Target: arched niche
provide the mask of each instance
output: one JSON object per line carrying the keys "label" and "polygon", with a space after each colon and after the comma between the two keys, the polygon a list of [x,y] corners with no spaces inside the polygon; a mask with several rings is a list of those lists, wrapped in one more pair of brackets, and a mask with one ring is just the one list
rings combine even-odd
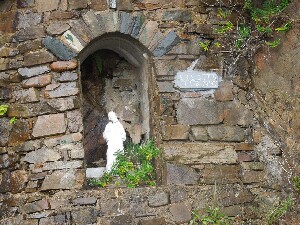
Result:
{"label": "arched niche", "polygon": [[[95,39],[88,44],[79,54],[78,58],[80,63],[81,79],[81,105],[83,117],[85,160],[87,168],[93,167],[97,168],[105,166],[106,146],[105,142],[102,137],[102,133],[108,121],[107,114],[110,110],[114,110],[117,114],[126,131],[129,140],[139,143],[151,137],[155,138],[154,130],[159,119],[155,119],[155,113],[157,105],[157,95],[155,78],[154,73],[155,70],[152,61],[151,53],[135,39],[130,36],[119,33],[109,33]],[[99,70],[99,61],[101,65]]]}

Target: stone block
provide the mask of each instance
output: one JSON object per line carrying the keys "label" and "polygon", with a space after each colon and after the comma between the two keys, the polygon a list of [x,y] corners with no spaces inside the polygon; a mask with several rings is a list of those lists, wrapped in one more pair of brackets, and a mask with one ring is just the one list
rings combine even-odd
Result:
{"label": "stone block", "polygon": [[22,68],[18,69],[18,72],[24,79],[39,75],[44,74],[44,73],[49,71],[49,67],[47,66],[38,66],[36,67],[26,68]]}
{"label": "stone block", "polygon": [[64,116],[64,114],[52,114],[54,115],[49,115],[39,116],[33,128],[33,134],[32,132],[33,137],[40,137],[47,136],[64,133],[66,130],[66,124]]}
{"label": "stone block", "polygon": [[93,10],[91,10],[83,14],[83,18],[84,22],[85,22],[92,32],[93,36],[97,37],[98,36],[99,36],[106,32],[105,31],[104,27],[99,22],[96,15],[95,14]]}
{"label": "stone block", "polygon": [[45,36],[45,31],[43,26],[39,25],[35,26],[27,27],[26,29],[22,29],[16,32],[14,37],[16,41],[22,42],[23,41],[33,40],[41,38]]}
{"label": "stone block", "polygon": [[205,99],[199,99],[187,98],[181,100],[178,105],[177,112],[177,116],[178,122],[182,124],[195,125],[218,124],[222,122],[224,117],[223,104]]}
{"label": "stone block", "polygon": [[235,126],[217,125],[219,126],[208,126],[207,131],[208,131],[209,139],[215,141],[226,141],[237,142],[241,142],[245,140],[245,131],[243,128]]}
{"label": "stone block", "polygon": [[229,125],[233,125],[248,126],[253,122],[253,113],[249,110],[243,105],[237,102],[233,102],[232,104],[226,106],[225,111],[224,123]]}
{"label": "stone block", "polygon": [[38,50],[40,51],[30,52],[24,55],[24,65],[25,67],[30,66],[47,63],[55,61],[55,57],[52,54],[45,50]]}
{"label": "stone block", "polygon": [[47,101],[47,104],[53,108],[61,112],[69,110],[71,110],[77,107],[76,100],[76,98],[74,97],[66,97],[68,98],[63,98],[49,99],[49,101]]}
{"label": "stone block", "polygon": [[24,213],[29,213],[38,212],[49,209],[50,207],[49,203],[47,199],[43,199],[32,203],[25,204],[22,208],[21,206],[21,211]]}
{"label": "stone block", "polygon": [[110,225],[127,225],[134,224],[134,222],[132,216],[130,215],[124,214],[126,215],[121,215],[113,217],[111,220]]}
{"label": "stone block", "polygon": [[79,9],[83,9],[87,7],[89,1],[85,0],[70,0],[68,1],[69,5],[69,10]]}
{"label": "stone block", "polygon": [[163,206],[169,204],[169,194],[165,192],[159,192],[154,195],[148,197],[148,203],[150,207],[158,207]]}
{"label": "stone block", "polygon": [[36,0],[35,3],[36,7],[38,12],[43,12],[55,10],[58,8],[58,3],[59,5],[60,0],[54,0],[48,1],[40,0]]}
{"label": "stone block", "polygon": [[201,171],[202,176],[200,180],[201,184],[210,184],[212,185],[216,183],[217,184],[222,184],[237,183],[241,182],[239,175],[240,170],[239,166],[235,165],[217,165],[207,164],[209,165],[205,165],[204,169],[202,170]]}
{"label": "stone block", "polygon": [[84,48],[84,43],[82,43],[82,42],[73,31],[68,30],[61,36],[61,40],[75,52],[78,53]]}
{"label": "stone block", "polygon": [[200,177],[200,174],[198,173],[193,169],[187,166],[183,165],[167,163],[166,169],[167,177],[167,184],[169,185],[173,184],[180,185],[192,185],[197,184]]}
{"label": "stone block", "polygon": [[164,140],[187,140],[189,136],[190,127],[187,125],[170,125],[165,127],[165,131]]}
{"label": "stone block", "polygon": [[66,31],[70,28],[69,24],[65,23],[67,22],[59,21],[55,21],[51,23],[47,26],[46,30],[48,34],[53,35],[59,35]]}
{"label": "stone block", "polygon": [[15,32],[16,28],[17,21],[18,19],[17,12],[13,10],[14,11],[2,12],[1,11],[0,18],[0,32],[5,33],[11,33]]}
{"label": "stone block", "polygon": [[68,128],[70,132],[74,133],[78,132],[82,132],[83,130],[83,121],[82,114],[80,110],[77,110],[73,111],[69,111],[67,112]]}
{"label": "stone block", "polygon": [[178,203],[184,201],[188,199],[188,194],[186,189],[185,189],[181,186],[171,186],[170,189],[170,202],[173,203]]}
{"label": "stone block", "polygon": [[78,14],[76,12],[70,11],[72,12],[68,11],[54,11],[50,13],[49,20],[66,20],[76,18],[78,17]]}
{"label": "stone block", "polygon": [[79,90],[76,82],[69,82],[71,83],[66,83],[49,85],[46,87],[45,96],[47,98],[51,98],[68,97],[73,95],[77,95],[79,92]]}
{"label": "stone block", "polygon": [[265,177],[266,175],[264,171],[252,171],[244,170],[242,173],[242,180],[244,184],[259,183],[266,181],[266,177]]}
{"label": "stone block", "polygon": [[215,91],[214,96],[216,101],[222,101],[220,102],[228,101],[232,101],[233,99],[233,84],[231,82],[227,81],[224,81],[219,84],[219,88]]}
{"label": "stone block", "polygon": [[101,12],[97,14],[96,15],[96,16],[98,20],[101,25],[105,26],[105,33],[114,32],[118,31],[119,27],[119,16],[118,12],[104,11],[106,12]]}
{"label": "stone block", "polygon": [[30,138],[30,132],[31,134],[30,126],[27,120],[20,119],[16,121],[16,122],[13,126],[9,136],[8,145],[11,146],[16,146],[23,143]]}
{"label": "stone block", "polygon": [[[82,168],[83,164],[83,162],[81,161],[57,161],[55,162],[50,162],[44,163],[41,169],[45,171],[52,170],[56,170],[71,169],[75,169]],[[36,165],[34,165],[30,168],[35,168]]]}
{"label": "stone block", "polygon": [[107,1],[105,0],[90,0],[89,3],[89,7],[94,10],[98,11],[102,11],[108,9]]}
{"label": "stone block", "polygon": [[128,34],[130,34],[132,30],[134,24],[134,20],[131,14],[126,12],[120,12],[120,28],[119,28],[121,33]]}
{"label": "stone block", "polygon": [[82,179],[76,171],[72,170],[65,170],[63,171],[55,171],[50,175],[46,176],[46,177],[42,185],[41,190],[48,190],[67,189],[73,189],[80,188],[82,185],[83,180],[80,179]]}
{"label": "stone block", "polygon": [[18,48],[20,54],[23,54],[29,51],[35,51],[43,46],[41,44],[41,39],[37,39],[35,40],[22,42],[18,44],[17,48]]}
{"label": "stone block", "polygon": [[175,90],[172,82],[163,81],[159,81],[157,82],[158,88],[160,93],[171,93],[175,92]]}
{"label": "stone block", "polygon": [[9,100],[11,97],[11,89],[8,87],[1,87],[0,92],[0,100]]}
{"label": "stone block", "polygon": [[152,52],[155,57],[160,57],[162,56],[171,50],[173,46],[177,45],[180,41],[180,39],[174,31],[170,31],[165,37],[156,47]]}
{"label": "stone block", "polygon": [[265,166],[263,162],[242,162],[241,165],[243,170],[247,170],[262,171],[265,169]]}
{"label": "stone block", "polygon": [[102,177],[106,170],[106,167],[100,167],[98,168],[86,168],[86,178],[94,178],[99,179],[97,178]]}
{"label": "stone block", "polygon": [[188,223],[192,218],[191,213],[191,211],[192,207],[190,203],[186,202],[182,203],[176,203],[171,205],[169,209],[170,212],[172,216],[173,220],[174,221],[178,224]]}
{"label": "stone block", "polygon": [[238,157],[238,161],[241,162],[250,162],[255,160],[255,156],[254,155],[249,153],[249,152],[247,153],[243,152],[239,152],[237,153]]}
{"label": "stone block", "polygon": [[148,47],[150,45],[151,41],[153,38],[158,29],[158,23],[155,21],[148,21],[140,32],[139,35],[138,40],[146,47]]}
{"label": "stone block", "polygon": [[78,64],[77,62],[73,61],[56,61],[58,62],[54,62],[50,64],[50,66],[51,70],[57,72],[61,72],[73,70],[77,68]]}
{"label": "stone block", "polygon": [[238,151],[253,151],[254,149],[254,145],[250,143],[239,143],[235,144],[235,150]]}
{"label": "stone block", "polygon": [[4,46],[0,48],[0,57],[4,57],[15,56],[19,53],[18,49],[14,48],[11,48]]}
{"label": "stone block", "polygon": [[0,58],[0,71],[3,71],[8,69],[9,68],[9,64],[10,60],[6,58]]}
{"label": "stone block", "polygon": [[191,130],[193,137],[196,141],[207,141],[208,139],[208,134],[207,129],[206,127],[198,126],[196,127],[192,127]]}
{"label": "stone block", "polygon": [[[41,218],[39,224],[39,225],[43,225],[58,224],[68,224],[69,221],[66,219],[66,215],[65,214],[61,214],[59,215],[53,216],[45,218]],[[52,207],[51,208],[52,210]]]}
{"label": "stone block", "polygon": [[97,199],[98,198],[92,197],[83,197],[81,198],[77,198],[72,200],[72,204],[75,205],[94,205],[96,203]]}
{"label": "stone block", "polygon": [[131,36],[135,38],[137,37],[144,23],[146,18],[145,18],[144,14],[140,13],[138,13],[134,18],[134,22],[133,27],[131,31]]}
{"label": "stone block", "polygon": [[50,106],[45,102],[39,102],[35,103],[27,103],[26,105],[24,104],[12,104],[9,106],[8,115],[10,117],[24,118],[28,118],[42,115],[50,113],[56,113],[56,110]]}
{"label": "stone block", "polygon": [[167,224],[165,218],[153,218],[151,219],[143,219],[139,221],[138,225],[163,225]]}
{"label": "stone block", "polygon": [[64,145],[81,141],[82,139],[83,138],[81,133],[75,133],[71,134],[65,135],[58,137],[46,139],[44,140],[44,144],[49,148],[54,147],[58,145]]}
{"label": "stone block", "polygon": [[128,11],[132,11],[134,8],[133,1],[131,0],[122,0],[124,1],[119,1],[117,5],[117,9],[119,10]]}
{"label": "stone block", "polygon": [[3,171],[1,176],[2,178],[0,181],[0,193],[3,193],[10,192],[14,194],[18,193],[24,190],[26,186],[26,184],[28,180],[28,176],[26,171],[24,170],[18,170],[11,172],[4,170],[6,171]]}
{"label": "stone block", "polygon": [[84,22],[82,19],[80,20],[73,20],[70,24],[72,28],[71,27],[71,32],[77,35],[78,39],[79,38],[83,45],[85,45],[91,42],[91,41],[94,37],[92,32],[89,28]]}
{"label": "stone block", "polygon": [[174,160],[182,164],[189,164],[187,165],[196,164],[207,164],[211,163],[222,164],[235,164],[237,161],[237,155],[232,146],[227,145],[222,143],[174,143],[170,144],[169,143],[162,145],[165,160],[171,161]]}
{"label": "stone block", "polygon": [[19,13],[18,16],[19,21],[18,24],[18,29],[25,29],[32,26],[38,25],[42,20],[42,14],[38,13],[34,13],[30,12],[31,13]]}
{"label": "stone block", "polygon": [[35,151],[30,151],[32,152],[27,153],[23,159],[23,161],[31,163],[42,163],[50,161],[56,161],[62,158],[58,151],[56,151],[52,149],[44,148],[42,148]]}
{"label": "stone block", "polygon": [[191,11],[189,10],[166,10],[165,12],[164,10],[162,17],[162,21],[172,21],[185,22],[189,22],[189,24],[192,20],[192,16],[193,16]]}
{"label": "stone block", "polygon": [[49,36],[42,40],[44,41],[42,42],[46,49],[47,49],[50,51],[57,57],[61,60],[68,60],[72,59],[77,56],[77,54],[67,47],[64,43],[57,39]]}
{"label": "stone block", "polygon": [[226,207],[241,204],[246,203],[253,202],[254,197],[249,190],[249,189],[240,185],[232,184],[234,185],[229,186],[229,185],[222,187],[219,191],[219,199],[221,204]]}
{"label": "stone block", "polygon": [[22,85],[23,88],[32,88],[30,87],[39,88],[44,87],[51,83],[52,79],[52,76],[49,74],[45,75],[42,75],[35,77],[27,79],[28,80],[23,80]]}

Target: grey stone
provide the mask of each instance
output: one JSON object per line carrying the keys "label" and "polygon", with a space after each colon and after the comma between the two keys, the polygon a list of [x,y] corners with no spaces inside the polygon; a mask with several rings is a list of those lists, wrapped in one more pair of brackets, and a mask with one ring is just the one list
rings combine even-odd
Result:
{"label": "grey stone", "polygon": [[37,40],[32,40],[19,43],[18,48],[20,52],[20,54],[23,54],[29,51],[34,51],[42,47],[41,40],[42,39],[35,39]]}
{"label": "grey stone", "polygon": [[69,71],[67,72],[63,72],[59,78],[58,80],[61,82],[63,82],[76,81],[78,78],[78,74],[73,72],[69,72]]}
{"label": "grey stone", "polygon": [[56,151],[52,149],[44,148],[41,149],[27,153],[23,159],[23,161],[31,163],[42,163],[50,161],[56,161],[60,159],[61,159],[61,155]]}
{"label": "grey stone", "polygon": [[105,30],[103,30],[107,33],[110,32],[114,32],[118,31],[119,27],[119,16],[118,12],[104,11],[106,12],[102,12],[98,14],[97,13],[97,18],[100,24],[102,24],[105,28]]}
{"label": "grey stone", "polygon": [[90,208],[86,209],[81,209],[76,211],[72,211],[71,213],[72,217],[72,224],[84,225],[88,224],[92,224],[96,222],[97,220],[97,211],[93,208]]}
{"label": "grey stone", "polygon": [[71,169],[75,169],[82,168],[83,164],[83,162],[81,161],[58,161],[56,162],[48,162],[44,164],[42,170],[46,171],[47,170],[54,170]]}
{"label": "grey stone", "polygon": [[76,82],[71,82],[69,83],[64,83],[56,85],[49,85],[46,87],[45,96],[48,98],[53,98],[66,97],[78,94],[79,93],[79,89],[75,86],[77,86]]}
{"label": "grey stone", "polygon": [[9,166],[11,163],[9,159],[10,158],[8,154],[3,154],[5,155],[0,155],[0,169],[6,168],[9,167]]}
{"label": "grey stone", "polygon": [[187,189],[185,189],[181,186],[171,186],[170,189],[170,201],[171,203],[175,203],[182,202],[182,201],[187,200],[188,196],[188,194],[186,190]]}
{"label": "grey stone", "polygon": [[153,55],[156,57],[160,57],[162,56],[172,49],[172,47],[179,43],[180,41],[180,39],[174,31],[170,31],[165,37],[158,45],[155,49],[154,48]]}
{"label": "grey stone", "polygon": [[148,197],[149,206],[152,207],[156,207],[163,206],[169,204],[169,194],[168,194],[165,192],[161,192],[159,193],[155,193],[157,194]]}
{"label": "grey stone", "polygon": [[154,21],[148,21],[143,28],[139,34],[138,40],[145,46],[148,48],[157,31],[158,31],[158,22]]}
{"label": "grey stone", "polygon": [[191,22],[192,20],[192,12],[189,10],[166,10],[165,12],[164,10],[162,17],[162,21],[172,21],[187,22]]}
{"label": "grey stone", "polygon": [[245,131],[244,129],[240,127],[232,126],[219,125],[217,126],[209,126],[207,130],[208,130],[209,138],[210,140],[219,141],[225,141],[240,142],[245,140]]}
{"label": "grey stone", "polygon": [[35,26],[27,27],[26,29],[22,29],[16,32],[14,37],[16,41],[20,41],[19,42],[23,41],[32,40],[44,37],[45,35],[44,27],[40,25]]}
{"label": "grey stone", "polygon": [[10,91],[10,89],[6,87],[1,87],[0,94],[0,100],[9,100],[11,96]]}
{"label": "grey stone", "polygon": [[44,144],[49,148],[54,147],[58,145],[64,145],[81,141],[82,139],[82,134],[80,133],[72,133],[74,134],[64,135],[60,137],[53,138],[47,139],[44,142]]}
{"label": "grey stone", "polygon": [[60,0],[53,0],[49,1],[39,0],[35,0],[35,4],[38,11],[39,12],[43,12],[55,10],[58,8],[58,3],[59,5]]}
{"label": "grey stone", "polygon": [[56,113],[56,110],[50,106],[45,102],[38,102],[36,103],[27,103],[26,105],[24,104],[11,104],[8,113],[9,118],[10,117],[15,117],[20,118],[20,117],[24,118],[28,118],[42,115],[52,113]]}
{"label": "grey stone", "polygon": [[84,157],[84,151],[82,143],[68,143],[66,144],[62,144],[59,146],[58,147],[59,150],[68,150],[70,153],[70,157],[73,159],[83,159]]}
{"label": "grey stone", "polygon": [[66,45],[58,39],[54,38],[48,36],[48,37],[44,38],[42,43],[43,43],[45,47],[49,50],[56,56],[60,59],[63,60],[69,60],[77,56],[77,54],[70,49],[69,49],[67,45]]}
{"label": "grey stone", "polygon": [[210,101],[212,100],[202,99],[184,98],[179,102],[177,110],[177,116],[178,122],[182,124],[195,125],[218,124],[222,122],[224,117],[224,115],[223,104],[218,102]]}
{"label": "grey stone", "polygon": [[133,18],[130,13],[122,12],[120,12],[120,32],[126,34],[130,34],[133,27],[134,22]]}
{"label": "grey stone", "polygon": [[49,209],[49,203],[47,199],[43,199],[32,203],[26,204],[22,207],[21,206],[21,211],[24,213],[28,213],[39,212],[44,210]]}
{"label": "grey stone", "polygon": [[7,144],[11,129],[12,129],[12,124],[9,123],[9,119],[7,118],[0,118],[0,146],[4,147]]}
{"label": "grey stone", "polygon": [[66,218],[66,215],[65,214],[62,214],[58,215],[45,218],[41,218],[39,224],[40,225],[44,225],[55,224],[59,225],[68,224],[68,222]]}
{"label": "grey stone", "polygon": [[37,25],[41,22],[42,18],[42,15],[38,13],[19,13],[18,15],[19,19],[18,28],[20,29],[24,29],[33,26]]}
{"label": "grey stone", "polygon": [[77,198],[72,200],[73,205],[92,205],[96,203],[97,199],[98,198],[92,197],[83,197],[81,198]]}
{"label": "grey stone", "polygon": [[49,115],[39,116],[34,126],[32,135],[35,137],[40,137],[47,136],[51,135],[64,133],[66,130],[66,125],[65,121],[64,114],[52,114],[54,115]]}
{"label": "grey stone", "polygon": [[192,134],[194,139],[198,141],[206,141],[208,140],[208,136],[207,129],[206,127],[202,127],[196,126],[198,127],[193,127],[191,128]]}
{"label": "grey stone", "polygon": [[91,10],[89,11],[83,15],[83,19],[86,24],[87,24],[95,37],[99,36],[105,32],[103,29],[102,25],[99,22],[94,12],[94,11]]}
{"label": "grey stone", "polygon": [[75,97],[66,97],[68,98],[63,98],[51,99],[48,101],[47,102],[48,105],[61,112],[63,111],[70,110],[76,108],[76,101]]}
{"label": "grey stone", "polygon": [[71,31],[73,34],[74,32],[83,44],[84,45],[91,42],[91,41],[94,37],[92,32],[89,28],[84,22],[83,20],[73,20],[70,24],[72,28]]}
{"label": "grey stone", "polygon": [[169,210],[172,215],[174,221],[178,224],[186,223],[190,221],[192,219],[191,212],[192,207],[191,207],[190,203],[186,202],[184,203],[176,203],[171,205]]}
{"label": "grey stone", "polygon": [[175,164],[167,163],[167,184],[187,185],[190,185],[197,184],[198,181],[200,177],[200,174],[198,173],[193,169],[187,166],[183,165],[179,165]]}
{"label": "grey stone", "polygon": [[234,149],[234,147],[223,143],[174,143],[170,144],[164,144],[162,147],[164,151],[164,156],[166,160],[171,161],[177,161],[178,163],[191,165],[196,164],[206,164],[210,163],[221,164],[235,164],[237,161],[237,154]]}
{"label": "grey stone", "polygon": [[23,8],[29,7],[34,5],[34,0],[23,0],[16,2],[18,3],[18,7]]}
{"label": "grey stone", "polygon": [[121,216],[116,216],[111,220],[110,225],[129,225],[134,224],[134,221],[131,215],[119,215]]}
{"label": "grey stone", "polygon": [[79,9],[83,9],[87,7],[88,1],[86,0],[70,0],[68,1],[69,5],[69,10]]}
{"label": "grey stone", "polygon": [[139,33],[141,28],[145,21],[145,17],[142,13],[138,13],[134,18],[134,24],[131,32],[131,36],[133,37],[137,37]]}
{"label": "grey stone", "polygon": [[22,152],[26,152],[36,150],[41,148],[42,146],[42,140],[34,140],[32,141],[28,141],[23,144],[21,149],[19,150]]}
{"label": "grey stone", "polygon": [[67,112],[68,128],[70,132],[74,133],[78,132],[82,132],[83,130],[83,121],[82,114],[80,110],[75,110],[77,111],[69,111]]}
{"label": "grey stone", "polygon": [[144,219],[140,221],[139,221],[138,225],[165,225],[167,224],[165,218],[153,218],[149,219]]}
{"label": "grey stone", "polygon": [[159,81],[158,83],[157,81],[159,92],[162,93],[170,93],[175,92],[175,90],[173,86],[173,83],[171,82],[163,81]]}
{"label": "grey stone", "polygon": [[13,92],[13,96],[17,102],[18,101],[20,103],[25,103],[38,102],[39,100],[39,96],[35,88],[28,88],[30,89],[16,90]]}
{"label": "grey stone", "polygon": [[46,176],[46,177],[42,185],[41,190],[46,190],[65,189],[72,189],[77,188],[80,186],[77,181],[76,176],[78,176],[74,170],[66,170],[62,171],[55,171],[50,175]]}
{"label": "grey stone", "polygon": [[22,68],[18,69],[19,74],[24,78],[28,78],[42,74],[49,71],[50,70],[48,66],[38,66],[36,67],[26,68]]}
{"label": "grey stone", "polygon": [[51,211],[45,211],[43,212],[37,212],[29,214],[27,216],[28,219],[38,219],[47,217],[52,214],[54,213]]}

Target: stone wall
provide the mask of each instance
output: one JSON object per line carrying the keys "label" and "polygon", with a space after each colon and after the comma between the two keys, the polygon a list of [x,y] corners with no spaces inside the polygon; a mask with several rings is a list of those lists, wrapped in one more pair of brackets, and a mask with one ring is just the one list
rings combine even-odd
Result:
{"label": "stone wall", "polygon": [[[191,0],[150,1],[146,0],[132,1],[128,0],[118,1],[117,9],[109,9],[106,0],[55,0],[51,1],[35,0],[20,0],[16,1],[5,1],[1,7],[0,22],[0,102],[9,105],[8,115],[0,117],[0,201],[2,224],[181,224],[186,224],[191,218],[191,210],[204,210],[208,205],[219,204],[226,214],[257,224],[263,212],[279,201],[281,188],[281,168],[278,162],[281,158],[280,149],[274,141],[272,136],[260,135],[266,131],[258,132],[259,122],[250,102],[246,87],[248,68],[244,67],[240,76],[224,76],[222,65],[222,58],[215,54],[202,51],[197,43],[201,40],[212,39],[215,35],[213,26],[218,23],[214,1],[210,1],[206,4]],[[127,188],[85,190],[85,157],[83,143],[85,136],[82,119],[83,98],[80,68],[82,56],[96,51],[97,43],[101,44],[101,37],[107,34],[116,37],[125,37],[123,43],[109,48],[143,71],[144,80],[156,78],[142,88],[151,89],[148,101],[151,106],[159,105],[150,119],[151,130],[155,140],[162,150],[161,162],[158,171],[162,185],[158,187]],[[216,71],[220,78],[219,89],[203,91],[183,91],[173,86],[176,72],[186,70],[197,58],[201,59],[196,67],[205,71]],[[135,43],[143,54],[137,59],[129,52],[125,41]],[[10,125],[8,117],[17,117],[17,122]],[[273,154],[277,157],[272,165],[268,156]],[[143,65],[145,58],[150,66]]]}

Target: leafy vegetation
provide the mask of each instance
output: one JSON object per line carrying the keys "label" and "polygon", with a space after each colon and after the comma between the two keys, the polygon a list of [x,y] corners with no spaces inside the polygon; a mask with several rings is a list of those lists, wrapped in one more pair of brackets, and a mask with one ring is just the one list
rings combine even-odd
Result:
{"label": "leafy vegetation", "polygon": [[232,219],[220,212],[220,209],[217,207],[212,207],[208,208],[205,215],[200,215],[198,212],[194,211],[192,213],[192,219],[189,223],[189,225],[196,225],[200,224],[205,225],[231,225]]}
{"label": "leafy vegetation", "polygon": [[[8,110],[8,105],[0,105],[0,116],[2,116],[6,114]],[[18,120],[14,117],[12,117],[9,122],[11,124],[13,124]]]}
{"label": "leafy vegetation", "polygon": [[293,181],[295,188],[298,194],[300,194],[300,177],[298,176],[294,176],[296,177],[293,177],[292,181]]}
{"label": "leafy vegetation", "polygon": [[91,185],[105,187],[114,182],[116,186],[121,183],[125,183],[129,188],[140,186],[138,185],[144,184],[154,186],[155,184],[155,170],[153,164],[153,160],[160,154],[160,150],[154,146],[154,142],[149,140],[146,144],[142,145],[133,144],[129,144],[124,150],[124,154],[120,153],[121,152],[117,153],[117,158],[115,162],[111,171],[106,173],[99,179],[94,179],[91,181]]}

